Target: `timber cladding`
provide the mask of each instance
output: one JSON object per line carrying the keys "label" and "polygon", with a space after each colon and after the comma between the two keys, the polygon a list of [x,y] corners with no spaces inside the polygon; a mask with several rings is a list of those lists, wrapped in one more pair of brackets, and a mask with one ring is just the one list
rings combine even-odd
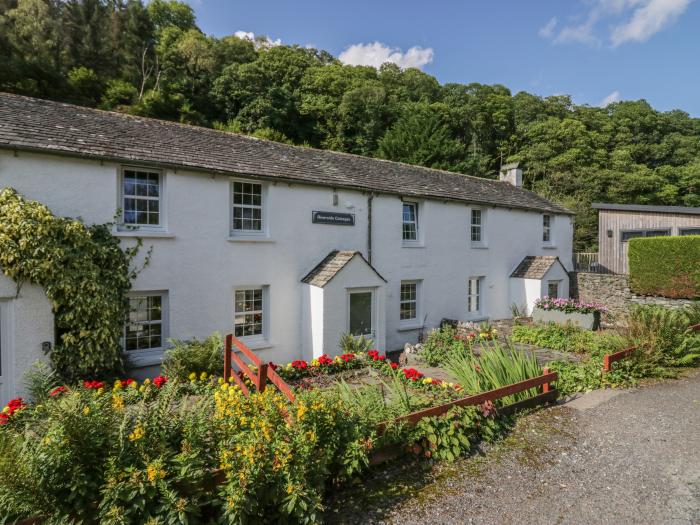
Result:
{"label": "timber cladding", "polygon": [[[641,211],[642,207],[638,210],[599,209],[599,263],[609,272],[621,274],[629,274],[628,257],[629,240],[635,235],[641,235],[641,232],[649,232],[658,231],[662,235],[678,236],[684,230],[694,228],[700,228],[700,214],[696,213],[650,211],[655,208],[651,206],[649,211]],[[687,210],[696,210],[693,207]]]}

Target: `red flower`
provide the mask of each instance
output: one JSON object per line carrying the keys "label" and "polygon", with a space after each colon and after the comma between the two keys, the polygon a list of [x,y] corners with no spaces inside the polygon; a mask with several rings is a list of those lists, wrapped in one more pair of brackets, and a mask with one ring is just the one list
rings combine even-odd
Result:
{"label": "red flower", "polygon": [[104,387],[104,383],[100,381],[92,380],[94,381],[85,381],[83,382],[83,386],[87,389],[99,389]]}
{"label": "red flower", "polygon": [[273,371],[277,369],[278,367],[278,365],[277,365],[271,361],[268,364],[269,368],[273,370]]}
{"label": "red flower", "polygon": [[157,388],[161,388],[164,384],[168,382],[168,378],[164,376],[158,376],[153,379],[153,383]]}
{"label": "red flower", "polygon": [[394,362],[391,362],[389,363],[392,369],[395,370],[398,368],[398,364]]}
{"label": "red flower", "polygon": [[386,356],[384,355],[380,355],[382,356],[378,356],[376,360],[380,361],[384,361],[386,360]]}
{"label": "red flower", "polygon": [[494,410],[494,406],[492,402],[493,401],[485,401],[481,406],[482,415],[487,418]]}
{"label": "red flower", "polygon": [[292,367],[299,370],[305,370],[309,367],[308,366],[307,362],[303,360],[297,360],[292,362]]}
{"label": "red flower", "polygon": [[340,358],[347,363],[354,359],[355,358],[355,354],[351,353],[348,353],[341,355]]}
{"label": "red flower", "polygon": [[66,386],[59,386],[51,391],[49,394],[49,397],[55,397],[60,395],[64,393],[68,390]]}
{"label": "red flower", "polygon": [[330,365],[334,362],[333,361],[327,354],[324,354],[318,358],[318,361],[320,365]]}
{"label": "red flower", "polygon": [[123,388],[124,387],[131,385],[133,382],[134,384],[134,379],[128,378],[130,379],[122,380],[120,382]]}
{"label": "red flower", "polygon": [[368,356],[372,357],[374,359],[372,360],[377,360],[379,354],[378,350],[373,350],[375,349],[371,350],[370,350],[367,352]]}
{"label": "red flower", "polygon": [[7,411],[0,412],[0,425],[4,425],[8,423],[11,416],[16,412],[26,407],[26,404],[24,403],[22,398],[16,398],[9,401],[6,407]]}
{"label": "red flower", "polygon": [[403,372],[406,378],[412,381],[415,381],[423,377],[423,374],[412,368],[404,368]]}

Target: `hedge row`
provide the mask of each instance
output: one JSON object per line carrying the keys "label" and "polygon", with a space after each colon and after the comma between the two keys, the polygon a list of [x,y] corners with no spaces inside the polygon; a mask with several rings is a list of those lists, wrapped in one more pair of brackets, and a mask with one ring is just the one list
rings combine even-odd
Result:
{"label": "hedge row", "polygon": [[700,298],[700,236],[692,236],[641,238],[630,239],[628,253],[629,261],[630,287],[633,292],[644,295],[655,295],[673,298]]}

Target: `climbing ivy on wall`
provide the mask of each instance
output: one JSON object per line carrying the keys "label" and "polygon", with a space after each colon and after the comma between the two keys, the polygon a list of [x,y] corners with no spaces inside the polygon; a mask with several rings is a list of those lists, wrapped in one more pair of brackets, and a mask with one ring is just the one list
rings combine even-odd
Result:
{"label": "climbing ivy on wall", "polygon": [[141,244],[122,250],[117,239],[111,235],[109,225],[87,226],[77,220],[55,216],[45,205],[25,198],[10,188],[0,189],[0,270],[18,284],[18,291],[25,282],[42,286],[52,305],[56,329],[56,343],[50,355],[55,370],[66,380],[110,375],[121,372],[123,365],[120,342],[124,321],[128,312],[127,294],[135,274],[130,265]]}

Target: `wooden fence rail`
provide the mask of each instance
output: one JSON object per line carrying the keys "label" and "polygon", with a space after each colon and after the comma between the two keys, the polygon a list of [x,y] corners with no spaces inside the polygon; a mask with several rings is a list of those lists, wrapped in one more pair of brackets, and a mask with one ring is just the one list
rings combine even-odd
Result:
{"label": "wooden fence rail", "polygon": [[613,363],[621,360],[631,355],[640,348],[638,346],[634,346],[611,354],[606,354],[603,359],[603,363],[602,372],[607,373],[611,371],[612,365]]}
{"label": "wooden fence rail", "polygon": [[[290,402],[294,402],[295,397],[290,386],[272,369],[268,363],[265,363],[256,355],[243,343],[231,334],[228,334],[225,339],[224,360],[224,380],[228,381],[231,377],[241,389],[246,396],[250,396],[250,390],[243,379],[233,368],[234,363],[241,373],[249,378],[255,388],[259,393],[265,390],[268,380],[274,385],[287,397]],[[256,368],[255,373],[250,367],[237,353],[238,352],[247,357]]]}
{"label": "wooden fence rail", "polygon": [[[414,427],[422,418],[443,415],[454,407],[480,405],[487,401],[495,401],[502,398],[537,387],[542,387],[540,396],[535,396],[529,399],[538,398],[544,402],[557,399],[558,391],[549,384],[556,381],[558,376],[556,372],[550,372],[548,368],[544,368],[542,375],[496,389],[456,400],[448,403],[425,409],[397,418],[392,422],[407,424]],[[380,432],[386,427],[387,423],[382,423],[379,427]]]}

